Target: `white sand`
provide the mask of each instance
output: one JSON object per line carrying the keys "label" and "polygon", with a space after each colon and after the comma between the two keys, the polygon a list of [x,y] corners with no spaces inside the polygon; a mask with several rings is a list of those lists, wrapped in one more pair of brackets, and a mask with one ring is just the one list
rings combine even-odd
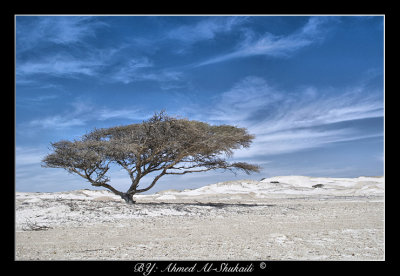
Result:
{"label": "white sand", "polygon": [[[315,178],[300,176],[280,176],[257,181],[247,180],[218,183],[197,189],[180,191],[170,190],[150,195],[136,195],[137,204],[130,206],[124,203],[121,198],[107,191],[97,191],[83,190],[54,193],[16,193],[16,260],[50,260],[54,259],[69,260],[92,259],[123,260],[154,260],[158,259],[179,260],[327,260],[384,260],[384,177],[332,178]],[[323,184],[321,188],[312,188],[317,184]]]}

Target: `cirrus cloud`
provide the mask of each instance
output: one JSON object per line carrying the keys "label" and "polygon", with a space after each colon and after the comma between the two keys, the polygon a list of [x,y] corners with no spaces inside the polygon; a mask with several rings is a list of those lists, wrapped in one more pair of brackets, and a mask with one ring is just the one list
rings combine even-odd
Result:
{"label": "cirrus cloud", "polygon": [[233,59],[240,58],[262,55],[276,57],[286,57],[305,47],[322,41],[328,30],[327,25],[338,20],[330,17],[311,17],[303,27],[291,34],[285,36],[266,33],[264,35],[257,37],[251,32],[247,32],[246,39],[239,44],[236,49],[228,53],[220,55],[199,63],[194,67],[198,67],[221,62]]}

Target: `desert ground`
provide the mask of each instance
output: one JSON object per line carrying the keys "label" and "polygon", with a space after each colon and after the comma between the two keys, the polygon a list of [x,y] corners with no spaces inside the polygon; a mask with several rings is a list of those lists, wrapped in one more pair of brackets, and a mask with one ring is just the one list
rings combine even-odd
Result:
{"label": "desert ground", "polygon": [[229,181],[206,186],[198,189],[178,191],[168,190],[149,195],[136,195],[136,205],[128,205],[119,197],[107,191],[82,190],[52,193],[15,193],[15,260],[340,260],[385,260],[384,231],[384,177],[324,178],[297,176],[278,176],[257,181],[251,180]]}

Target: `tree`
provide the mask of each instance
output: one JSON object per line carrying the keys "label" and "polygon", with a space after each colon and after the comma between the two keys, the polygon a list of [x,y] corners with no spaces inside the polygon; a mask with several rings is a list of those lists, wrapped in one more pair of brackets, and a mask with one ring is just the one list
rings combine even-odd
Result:
{"label": "tree", "polygon": [[[216,169],[239,170],[249,173],[260,171],[258,166],[242,162],[228,163],[223,156],[230,157],[234,149],[245,148],[249,147],[254,136],[247,133],[246,129],[228,125],[210,125],[203,122],[172,117],[161,112],[155,114],[152,118],[139,124],[133,124],[108,128],[96,129],[82,136],[80,140],[69,141],[63,140],[51,144],[53,151],[42,160],[42,167],[59,168],[65,169],[70,173],[76,174],[84,178],[94,186],[107,188],[115,194],[120,196],[129,204],[134,204],[133,195],[147,191],[152,188],[163,175],[181,175],[196,172],[203,172]],[[109,170],[111,164],[117,164],[127,171],[131,181],[129,189],[125,192],[120,192],[107,183],[111,180],[106,174]],[[151,184],[144,188],[139,188],[140,179],[151,173],[155,176]]]}

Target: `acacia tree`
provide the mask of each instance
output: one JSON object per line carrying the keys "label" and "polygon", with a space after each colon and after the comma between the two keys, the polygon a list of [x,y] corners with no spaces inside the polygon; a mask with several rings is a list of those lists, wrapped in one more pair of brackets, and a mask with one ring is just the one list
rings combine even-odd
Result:
{"label": "acacia tree", "polygon": [[[228,163],[224,157],[231,157],[234,149],[245,148],[249,147],[254,136],[247,133],[246,129],[228,125],[210,125],[203,122],[177,118],[168,116],[163,112],[155,114],[152,118],[139,124],[133,124],[108,128],[96,129],[89,133],[82,136],[80,140],[69,141],[63,140],[51,144],[53,151],[42,160],[42,167],[59,168],[65,169],[70,173],[76,174],[84,178],[94,186],[107,188],[115,194],[120,196],[129,204],[134,204],[133,195],[147,191],[152,188],[163,175],[181,175],[196,172],[202,172],[216,169],[241,170],[247,173],[260,171],[258,166],[242,162]],[[125,192],[118,191],[109,184],[110,179],[106,174],[109,170],[112,163],[117,164],[127,171],[131,181],[129,189]],[[151,184],[144,188],[139,188],[140,179],[151,173],[155,176]]]}

